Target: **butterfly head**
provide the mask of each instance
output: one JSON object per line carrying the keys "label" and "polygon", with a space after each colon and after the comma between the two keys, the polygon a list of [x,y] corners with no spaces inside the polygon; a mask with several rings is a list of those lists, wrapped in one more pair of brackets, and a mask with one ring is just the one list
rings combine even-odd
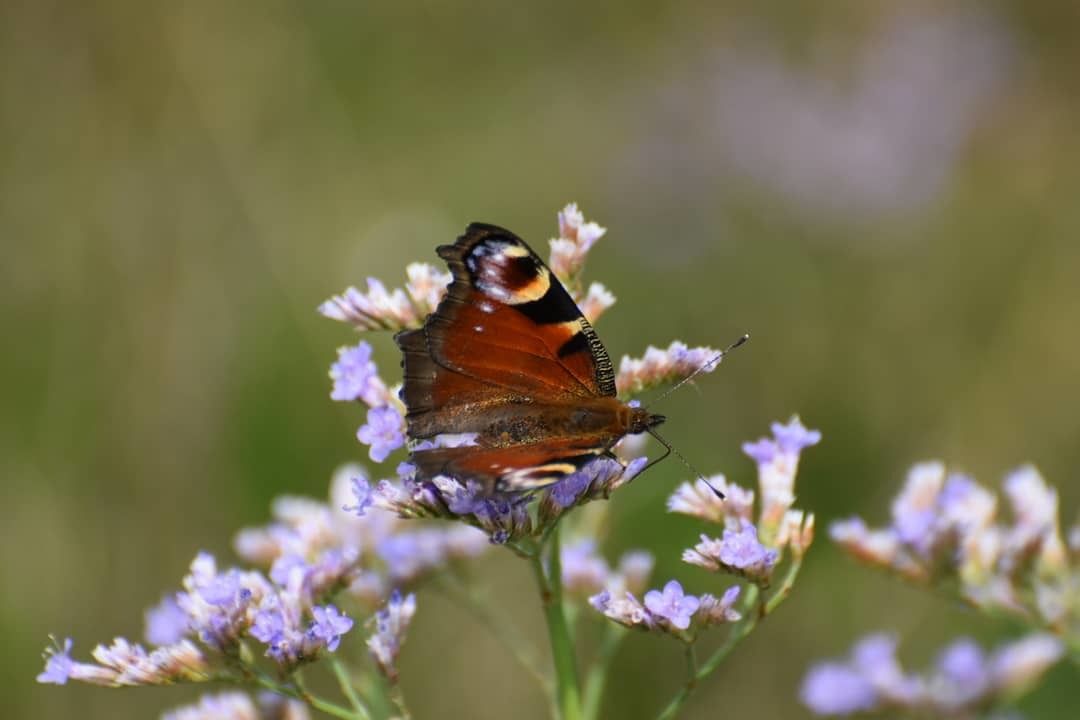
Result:
{"label": "butterfly head", "polygon": [[638,434],[647,432],[667,421],[664,415],[650,413],[646,408],[638,407],[630,407],[629,427],[628,434]]}

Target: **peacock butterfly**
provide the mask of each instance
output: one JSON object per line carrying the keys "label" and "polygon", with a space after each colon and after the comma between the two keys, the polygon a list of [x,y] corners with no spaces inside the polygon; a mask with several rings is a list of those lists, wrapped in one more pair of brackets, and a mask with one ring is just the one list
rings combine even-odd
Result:
{"label": "peacock butterfly", "polygon": [[612,457],[612,448],[624,435],[648,432],[666,418],[617,399],[613,365],[597,334],[558,279],[522,239],[497,226],[473,222],[455,243],[436,248],[453,275],[445,296],[421,328],[397,333],[395,341],[403,353],[403,386],[399,394],[406,407],[407,434],[412,442],[410,459],[422,478],[441,474],[480,482],[487,492],[532,490],[556,482],[601,456]]}

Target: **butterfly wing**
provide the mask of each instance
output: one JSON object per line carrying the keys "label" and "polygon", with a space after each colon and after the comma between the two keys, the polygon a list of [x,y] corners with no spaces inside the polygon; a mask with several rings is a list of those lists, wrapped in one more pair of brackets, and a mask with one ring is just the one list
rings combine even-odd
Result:
{"label": "butterfly wing", "polygon": [[[395,338],[403,353],[404,383],[401,395],[406,405],[409,435],[413,440],[470,432],[483,433],[489,417],[508,405],[565,405],[569,408],[600,398],[615,397],[614,371],[609,357],[597,335],[564,288],[539,257],[516,235],[496,226],[473,223],[454,245],[438,247],[437,253],[448,263],[454,277],[442,302],[421,329],[399,333]],[[551,438],[514,445],[481,436],[479,448],[414,451],[413,459],[423,473],[440,472],[489,481],[492,477],[505,486],[531,469],[549,466],[571,467],[570,459],[596,454],[606,446],[607,438],[582,436],[573,438]],[[492,456],[480,458],[465,457],[483,452]]]}
{"label": "butterfly wing", "polygon": [[599,437],[580,437],[494,448],[470,447],[443,448],[414,452],[412,459],[421,477],[432,477],[440,474],[463,479],[475,480],[490,490],[496,488],[514,491],[534,489],[553,483],[580,469],[600,455],[605,443]]}

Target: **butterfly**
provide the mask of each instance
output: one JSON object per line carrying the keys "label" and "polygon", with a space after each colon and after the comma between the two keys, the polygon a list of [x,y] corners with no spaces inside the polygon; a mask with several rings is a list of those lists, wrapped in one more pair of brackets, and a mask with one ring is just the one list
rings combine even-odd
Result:
{"label": "butterfly", "polygon": [[421,328],[398,333],[394,339],[403,354],[403,386],[399,394],[406,407],[406,426],[411,445],[410,459],[420,477],[449,476],[462,481],[477,481],[489,493],[533,490],[556,482],[600,457],[613,457],[612,448],[623,436],[650,431],[666,418],[617,399],[613,364],[597,334],[562,284],[531,248],[515,234],[494,225],[472,223],[453,245],[439,246],[436,252],[448,265],[453,277],[445,296]]}

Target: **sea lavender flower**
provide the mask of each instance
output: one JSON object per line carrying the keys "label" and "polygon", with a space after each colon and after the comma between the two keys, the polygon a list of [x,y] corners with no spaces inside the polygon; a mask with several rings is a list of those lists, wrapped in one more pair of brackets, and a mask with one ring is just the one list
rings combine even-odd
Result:
{"label": "sea lavender flower", "polygon": [[339,645],[341,637],[353,627],[353,621],[341,612],[333,605],[313,607],[311,611],[314,619],[310,632],[324,642],[328,651],[332,652],[336,650]]}
{"label": "sea lavender flower", "polygon": [[571,203],[558,213],[559,237],[550,241],[551,249],[549,267],[560,280],[570,288],[576,288],[576,279],[583,269],[586,257],[596,241],[606,233],[606,229],[593,222],[586,222],[576,203]]}
{"label": "sea lavender flower", "polygon": [[742,619],[741,613],[734,608],[741,595],[742,586],[732,585],[719,598],[707,593],[700,596],[700,603],[696,617],[704,625],[712,625],[737,622]]}
{"label": "sea lavender flower", "polygon": [[257,703],[248,694],[235,691],[218,693],[202,695],[197,703],[177,708],[162,715],[162,720],[309,720],[310,716],[307,706],[296,700],[288,699],[272,693],[260,693]]}
{"label": "sea lavender flower", "polygon": [[858,642],[846,661],[829,661],[815,665],[804,679],[799,699],[815,714],[823,716],[839,716],[861,713],[885,712],[891,716],[904,712],[916,715],[949,718],[969,718],[976,709],[992,707],[1005,700],[1015,699],[1039,677],[1062,657],[1064,650],[1061,641],[1044,634],[1036,634],[1005,645],[988,655],[978,644],[966,637],[956,640],[942,651],[933,667],[919,675],[905,673],[896,657],[896,639],[886,634],[874,634]]}
{"label": "sea lavender flower", "polygon": [[629,592],[615,593],[605,590],[589,598],[590,605],[596,610],[617,623],[631,628],[650,629],[657,626],[657,622],[650,612]]}
{"label": "sea lavender flower", "polygon": [[144,615],[144,636],[147,642],[153,645],[169,645],[180,641],[189,632],[188,615],[180,608],[175,596],[170,594],[163,597],[159,604],[147,610]]}
{"label": "sea lavender flower", "polygon": [[605,311],[614,305],[616,298],[605,286],[597,282],[592,282],[585,294],[577,300],[580,309],[585,317],[590,323],[594,323]]}
{"label": "sea lavender flower", "polygon": [[48,684],[56,684],[61,685],[66,684],[72,673],[74,662],[70,656],[73,644],[72,638],[66,638],[62,645],[54,640],[54,646],[48,647],[43,655],[45,662],[45,669],[36,677],[37,683]]}
{"label": "sea lavender flower", "polygon": [[573,543],[568,543],[562,547],[561,560],[562,581],[565,591],[585,595],[594,595],[607,586],[612,572],[606,560],[598,554],[596,541],[591,538],[584,538]]}
{"label": "sea lavender flower", "polygon": [[776,533],[783,517],[794,501],[794,483],[802,450],[820,442],[821,432],[807,429],[797,415],[793,416],[786,425],[775,421],[771,426],[773,438],[762,438],[755,442],[743,444],[743,452],[757,463],[761,505],[759,525],[765,537],[770,538]]}
{"label": "sea lavender flower", "polygon": [[722,539],[716,540],[702,533],[701,540],[694,548],[685,550],[682,557],[683,561],[712,571],[722,571],[744,577],[760,585],[767,585],[779,557],[779,551],[766,547],[759,541],[756,528],[749,521],[743,520],[740,529],[729,528],[723,531]]}
{"label": "sea lavender flower", "polygon": [[625,355],[621,360],[616,378],[616,387],[620,397],[635,395],[654,387],[683,380],[698,371],[711,372],[719,365],[723,355],[713,348],[705,347],[690,348],[684,343],[675,340],[666,349],[662,350],[651,345],[647,347],[643,356],[639,360]]}
{"label": "sea lavender flower", "polygon": [[837,662],[823,662],[812,668],[804,679],[800,692],[800,701],[815,714],[825,716],[844,716],[876,709],[879,703],[879,697],[872,684],[856,669],[845,663]]}
{"label": "sea lavender flower", "polygon": [[679,630],[685,630],[689,627],[692,617],[698,610],[701,604],[700,600],[694,596],[685,594],[681,585],[678,581],[672,580],[664,585],[663,591],[651,590],[645,594],[644,603],[646,608],[654,617],[664,619],[673,627]]}
{"label": "sea lavender flower", "polygon": [[110,646],[98,644],[91,653],[96,663],[92,664],[74,661],[70,656],[72,642],[67,638],[62,646],[56,644],[46,651],[46,669],[36,678],[40,683],[63,684],[70,680],[111,687],[173,684],[180,682],[202,682],[210,678],[210,666],[207,658],[201,650],[188,640],[160,647],[148,652],[140,645],[131,643],[123,638],[115,638]]}
{"label": "sea lavender flower", "polygon": [[355,346],[338,348],[338,361],[331,365],[329,375],[333,382],[331,399],[339,401],[361,401],[372,407],[389,404],[391,397],[385,384],[379,376],[375,363],[371,360],[372,348],[367,342],[361,341]]}
{"label": "sea lavender flower", "polygon": [[728,526],[741,527],[741,520],[751,520],[754,507],[754,492],[727,481],[723,474],[717,474],[705,479],[698,479],[692,483],[684,481],[669,497],[667,503],[668,511],[696,517],[714,523],[723,523]]}
{"label": "sea lavender flower", "polygon": [[372,460],[377,463],[383,462],[393,450],[405,445],[405,422],[400,412],[394,405],[370,408],[367,414],[367,423],[360,427],[357,433],[357,438],[361,443],[370,446],[369,455]]}
{"label": "sea lavender flower", "polygon": [[[834,540],[856,558],[922,584],[954,577],[961,596],[975,606],[1003,611],[1026,618],[1038,618],[1048,628],[1064,629],[1076,612],[1067,600],[1073,576],[1059,527],[1057,494],[1030,465],[1007,476],[1003,489],[1013,509],[1014,523],[1006,524],[997,521],[997,497],[966,474],[948,473],[941,462],[917,463],[909,473],[905,485],[893,503],[891,526],[870,530],[859,517],[836,522],[829,530]],[[1020,572],[1031,567],[1036,573]]]}
{"label": "sea lavender flower", "polygon": [[367,278],[368,289],[366,293],[361,292],[354,287],[349,287],[340,295],[336,295],[319,306],[318,311],[326,317],[348,323],[358,330],[365,331],[382,329],[395,331],[419,326],[422,317],[405,291],[399,288],[389,292],[380,280],[373,278]]}
{"label": "sea lavender flower", "polygon": [[415,595],[411,594],[402,596],[398,591],[394,591],[385,607],[377,612],[374,619],[375,631],[369,638],[367,642],[370,653],[381,673],[392,683],[396,683],[398,676],[396,663],[401,647],[405,640],[408,628],[416,609]]}

